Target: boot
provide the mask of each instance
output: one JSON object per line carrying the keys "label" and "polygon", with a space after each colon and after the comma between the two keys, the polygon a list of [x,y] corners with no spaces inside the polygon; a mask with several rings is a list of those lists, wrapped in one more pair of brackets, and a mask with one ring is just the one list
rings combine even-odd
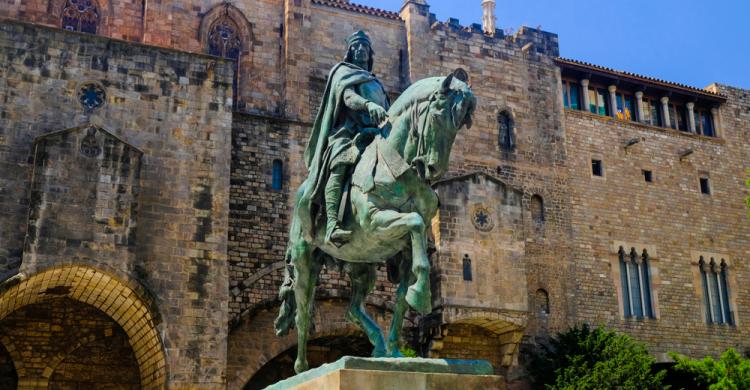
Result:
{"label": "boot", "polygon": [[327,218],[326,225],[326,234],[325,238],[326,244],[331,244],[339,247],[350,241],[352,232],[340,228],[338,218],[338,211],[340,206],[342,194],[342,185],[345,174],[338,174],[332,173],[326,186],[325,194],[326,214]]}

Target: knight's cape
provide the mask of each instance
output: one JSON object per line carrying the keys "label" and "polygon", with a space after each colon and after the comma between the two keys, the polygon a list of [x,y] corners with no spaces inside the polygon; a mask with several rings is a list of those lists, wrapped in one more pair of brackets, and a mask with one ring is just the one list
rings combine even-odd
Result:
{"label": "knight's cape", "polygon": [[309,173],[306,185],[300,199],[301,205],[306,211],[301,216],[301,220],[303,231],[312,235],[313,222],[323,206],[323,193],[329,174],[328,160],[332,156],[328,156],[328,138],[338,130],[334,128],[344,108],[343,94],[346,89],[377,79],[372,73],[349,63],[340,62],[331,69],[320,106],[316,117],[304,155],[305,163]]}

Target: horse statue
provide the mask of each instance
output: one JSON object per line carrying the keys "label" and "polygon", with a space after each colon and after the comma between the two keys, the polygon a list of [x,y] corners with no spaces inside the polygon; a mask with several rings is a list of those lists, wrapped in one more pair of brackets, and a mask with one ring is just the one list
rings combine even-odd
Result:
{"label": "horse statue", "polygon": [[[460,70],[446,77],[426,78],[411,85],[388,110],[386,138],[379,136],[365,149],[353,170],[344,201],[347,212],[342,220],[342,227],[352,232],[351,241],[339,247],[325,242],[325,223],[314,224],[313,234],[305,234],[302,225],[311,213],[301,207],[300,198],[309,182],[304,181],[296,196],[296,204],[290,229],[284,279],[278,295],[282,303],[275,325],[277,335],[283,335],[296,326],[298,334],[297,356],[294,368],[297,374],[307,370],[306,345],[310,330],[316,284],[322,267],[341,265],[351,280],[351,302],[345,317],[364,331],[373,345],[372,357],[400,357],[400,333],[407,305],[423,314],[429,314],[432,310],[429,275],[430,269],[426,245],[426,230],[438,207],[438,197],[430,185],[446,172],[455,136],[464,125],[470,129],[476,101],[464,72]],[[389,279],[398,284],[395,307],[387,341],[377,323],[367,315],[364,305],[365,298],[375,285],[377,264],[388,263]]]}

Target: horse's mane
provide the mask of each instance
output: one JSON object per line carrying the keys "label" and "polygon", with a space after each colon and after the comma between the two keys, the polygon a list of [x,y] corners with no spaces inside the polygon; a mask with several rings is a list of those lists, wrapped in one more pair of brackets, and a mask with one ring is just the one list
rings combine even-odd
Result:
{"label": "horse's mane", "polygon": [[[430,77],[417,81],[406,89],[393,104],[390,108],[388,112],[390,116],[398,116],[409,109],[415,103],[425,100],[440,87],[445,77]],[[432,85],[432,88],[427,87]]]}

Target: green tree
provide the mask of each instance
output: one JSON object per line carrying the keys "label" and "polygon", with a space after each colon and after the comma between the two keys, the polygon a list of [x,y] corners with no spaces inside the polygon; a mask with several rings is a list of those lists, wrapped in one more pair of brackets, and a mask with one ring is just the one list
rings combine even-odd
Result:
{"label": "green tree", "polygon": [[750,359],[744,359],[734,350],[731,348],[724,352],[718,361],[706,356],[703,360],[693,360],[683,356],[675,354],[671,354],[672,358],[678,363],[672,368],[676,371],[687,373],[692,376],[695,383],[703,388],[711,390],[743,390],[750,389]]}
{"label": "green tree", "polygon": [[655,373],[652,369],[655,359],[649,355],[644,346],[625,335],[601,328],[592,329],[585,324],[580,327],[577,326],[552,338],[549,345],[541,347],[539,352],[532,357],[530,373],[536,385],[550,390],[629,389],[661,389],[668,388],[661,384],[666,374],[664,370]]}

